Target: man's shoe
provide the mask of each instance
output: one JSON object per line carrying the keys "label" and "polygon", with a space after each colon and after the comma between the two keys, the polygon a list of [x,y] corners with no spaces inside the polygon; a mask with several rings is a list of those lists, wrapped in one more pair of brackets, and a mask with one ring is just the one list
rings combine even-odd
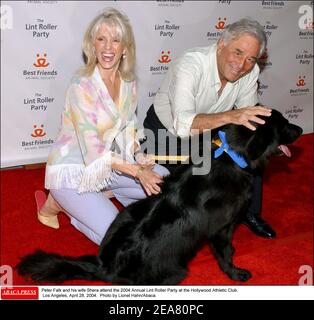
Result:
{"label": "man's shoe", "polygon": [[276,236],[276,232],[271,228],[269,224],[267,224],[264,220],[259,217],[254,217],[250,216],[250,217],[247,216],[243,222],[244,226],[245,225],[253,232],[257,235],[261,237],[268,238],[275,238]]}

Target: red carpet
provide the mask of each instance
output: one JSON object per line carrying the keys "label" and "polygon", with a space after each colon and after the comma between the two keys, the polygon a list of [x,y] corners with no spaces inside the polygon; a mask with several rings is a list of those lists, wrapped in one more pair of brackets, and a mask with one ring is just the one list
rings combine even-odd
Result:
{"label": "red carpet", "polygon": [[[273,158],[266,171],[264,183],[263,210],[263,216],[274,228],[277,232],[277,239],[270,240],[257,237],[241,224],[237,230],[234,237],[234,245],[236,249],[235,262],[237,266],[249,269],[254,277],[248,281],[246,285],[297,285],[300,277],[298,271],[301,265],[313,265],[313,133],[302,136],[291,148],[292,158],[281,157]],[[16,266],[19,257],[29,253],[39,248],[47,251],[76,256],[84,254],[97,254],[97,246],[73,228],[65,215],[60,215],[60,230],[55,230],[44,226],[37,221],[34,193],[38,189],[43,189],[44,181],[44,169],[33,170],[15,169],[15,170],[1,170],[1,265]],[[188,277],[180,284],[185,285],[237,285],[241,284],[231,280],[221,272],[209,248],[205,246],[190,263]],[[14,285],[31,284],[14,273]],[[66,285],[84,285],[90,283],[85,281],[67,281]],[[105,285],[99,281],[91,283]]]}

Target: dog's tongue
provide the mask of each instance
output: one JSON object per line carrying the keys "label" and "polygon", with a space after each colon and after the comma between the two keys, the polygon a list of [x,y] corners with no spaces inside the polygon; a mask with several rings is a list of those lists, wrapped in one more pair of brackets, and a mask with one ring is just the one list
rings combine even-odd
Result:
{"label": "dog's tongue", "polygon": [[291,153],[289,149],[286,145],[279,145],[278,147],[286,156],[291,157]]}

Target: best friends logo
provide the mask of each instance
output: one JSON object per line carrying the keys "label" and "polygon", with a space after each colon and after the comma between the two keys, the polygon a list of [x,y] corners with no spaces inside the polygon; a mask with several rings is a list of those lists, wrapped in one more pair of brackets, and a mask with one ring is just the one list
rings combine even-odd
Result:
{"label": "best friends logo", "polygon": [[261,1],[261,4],[264,9],[280,9],[284,8],[285,4],[285,1],[273,1],[275,0],[267,1],[263,1],[265,0]]}
{"label": "best friends logo", "polygon": [[299,76],[299,78],[296,84],[298,87],[302,87],[306,85],[305,80],[306,77],[304,76]]}
{"label": "best friends logo", "polygon": [[44,53],[42,58],[40,54],[35,55],[37,56],[36,62],[34,63],[33,64],[34,67],[39,68],[45,68],[49,66],[49,63],[48,63],[46,58],[47,56],[46,52],[45,55]]}
{"label": "best friends logo", "polygon": [[161,53],[161,54],[157,61],[159,62],[159,65],[151,66],[150,67],[150,71],[153,75],[160,74],[164,74],[168,71],[169,67],[167,66],[172,60],[170,56],[171,52],[170,50],[163,50]]}
{"label": "best friends logo", "polygon": [[52,139],[44,140],[41,138],[46,137],[47,133],[44,129],[44,125],[43,124],[37,125],[39,124],[35,124],[33,125],[33,129],[30,134],[30,136],[34,139],[31,141],[23,141],[22,140],[21,145],[24,150],[30,150],[48,148],[55,142]]}
{"label": "best friends logo", "polygon": [[222,33],[225,28],[227,24],[227,17],[218,17],[218,18],[214,26],[214,29],[217,31],[211,31],[207,32],[207,37],[209,41],[216,41],[221,37]]}
{"label": "best friends logo", "polygon": [[24,75],[26,80],[40,80],[45,79],[54,80],[58,74],[56,70],[52,69],[53,70],[44,70],[50,66],[50,62],[49,62],[47,57],[47,53],[37,53],[32,65],[35,69],[31,70],[23,70],[23,77]]}
{"label": "best friends logo", "polygon": [[218,19],[217,25],[216,23],[215,27],[217,30],[221,30],[225,28],[227,19],[225,16],[223,19],[220,17]]}
{"label": "best friends logo", "polygon": [[306,76],[304,75],[299,75],[295,84],[296,86],[295,88],[291,89],[290,90],[290,95],[293,96],[304,96],[309,94],[310,93],[310,89],[305,87],[307,86],[306,80]]}
{"label": "best friends logo", "polygon": [[160,59],[158,61],[163,64],[167,64],[167,63],[171,62],[170,55],[170,51],[164,52],[166,51],[162,51]]}
{"label": "best friends logo", "polygon": [[265,50],[261,57],[258,59],[263,60],[264,60],[264,61],[268,59],[269,55],[268,54],[268,48],[265,48]]}
{"label": "best friends logo", "polygon": [[156,0],[156,1],[158,5],[158,6],[163,7],[182,7],[185,0]]}
{"label": "best friends logo", "polygon": [[35,138],[40,138],[45,136],[46,134],[43,129],[44,127],[43,123],[42,126],[41,124],[39,129],[37,126],[37,125],[32,126],[34,127],[34,130],[32,134],[30,135]]}
{"label": "best friends logo", "polygon": [[261,69],[268,67],[271,67],[272,66],[272,62],[270,61],[269,52],[268,48],[266,48],[263,54],[258,60],[258,64]]}

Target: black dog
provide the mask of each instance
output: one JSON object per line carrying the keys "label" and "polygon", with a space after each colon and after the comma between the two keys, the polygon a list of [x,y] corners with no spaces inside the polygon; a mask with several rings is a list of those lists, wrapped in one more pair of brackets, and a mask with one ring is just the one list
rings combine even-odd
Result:
{"label": "black dog", "polygon": [[[233,231],[236,224],[246,210],[251,196],[253,170],[257,169],[264,165],[270,156],[277,153],[279,148],[286,153],[287,147],[281,146],[293,142],[303,133],[301,128],[288,122],[278,111],[274,110],[264,125],[256,125],[257,129],[252,131],[243,126],[227,125],[221,129],[225,134],[230,147],[239,155],[243,156],[248,165],[246,168],[240,168],[225,151],[220,157],[212,160],[210,173],[206,175],[193,175],[192,168],[198,165],[183,166],[165,179],[161,194],[141,200],[125,208],[112,224],[102,242],[98,256],[85,256],[77,258],[67,257],[38,251],[23,258],[17,266],[19,274],[31,277],[34,281],[59,282],[70,279],[102,280],[115,283],[137,285],[171,285],[179,283],[186,276],[188,263],[201,245],[207,242],[211,245],[218,260],[221,269],[233,280],[246,281],[252,276],[249,271],[235,267],[233,263],[234,250],[231,243]],[[212,149],[218,149],[213,144]]]}

